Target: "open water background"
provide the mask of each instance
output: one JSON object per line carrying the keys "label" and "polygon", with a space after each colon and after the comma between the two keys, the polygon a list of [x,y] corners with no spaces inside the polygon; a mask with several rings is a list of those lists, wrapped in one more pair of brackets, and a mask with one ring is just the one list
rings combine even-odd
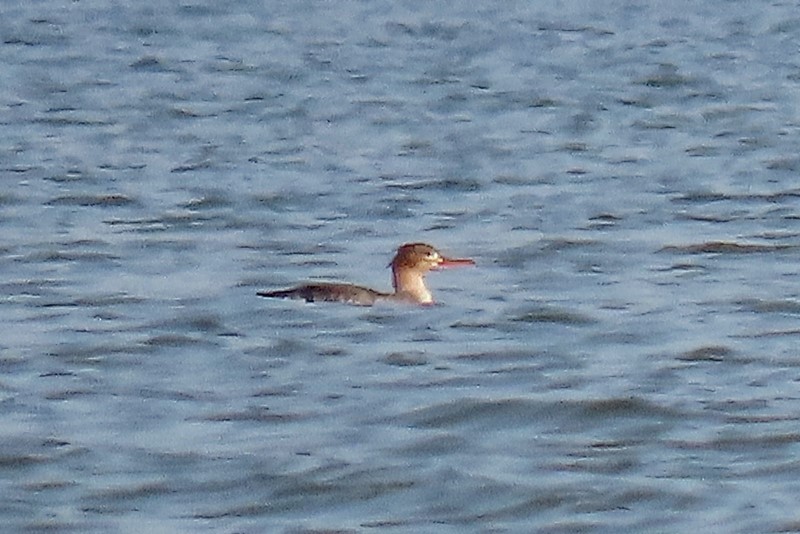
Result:
{"label": "open water background", "polygon": [[[800,141],[800,10],[797,1],[507,2],[340,1],[336,2],[30,0],[0,6],[0,494],[0,521],[8,531],[43,532],[792,532],[800,530]],[[406,241],[429,241],[449,254],[474,257],[478,267],[430,275],[438,306],[361,308],[261,299],[254,292],[311,279],[345,280],[387,289],[392,251]]]}

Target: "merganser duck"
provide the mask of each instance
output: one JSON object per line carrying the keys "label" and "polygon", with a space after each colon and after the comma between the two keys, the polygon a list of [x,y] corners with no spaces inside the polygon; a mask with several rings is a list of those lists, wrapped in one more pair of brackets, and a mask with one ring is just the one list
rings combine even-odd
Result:
{"label": "merganser duck", "polygon": [[349,284],[327,283],[316,283],[303,285],[290,289],[258,292],[257,295],[265,297],[303,299],[309,302],[334,301],[363,306],[371,306],[379,301],[393,301],[424,305],[434,304],[433,296],[426,286],[424,278],[428,271],[475,264],[473,260],[462,258],[447,258],[430,245],[422,243],[409,243],[399,247],[396,254],[390,264],[392,271],[393,293],[384,293],[368,288]]}

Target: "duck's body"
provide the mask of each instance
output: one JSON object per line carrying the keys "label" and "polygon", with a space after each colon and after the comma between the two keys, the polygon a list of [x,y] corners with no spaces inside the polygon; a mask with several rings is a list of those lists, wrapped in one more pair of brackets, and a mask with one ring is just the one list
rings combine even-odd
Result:
{"label": "duck's body", "polygon": [[432,246],[422,243],[413,243],[400,246],[390,265],[392,269],[394,293],[379,292],[368,288],[349,284],[327,283],[308,284],[284,290],[258,292],[259,296],[269,297],[302,299],[308,302],[333,301],[365,306],[370,306],[379,301],[393,301],[420,304],[430,304],[434,303],[432,295],[426,286],[424,277],[430,270],[466,265],[474,265],[471,259],[453,259],[444,257]]}
{"label": "duck's body", "polygon": [[259,292],[256,294],[265,297],[302,299],[308,302],[320,302],[325,301],[346,303],[366,306],[370,306],[382,299],[391,299],[394,295],[390,293],[383,293],[364,287],[348,284],[326,283],[318,283],[299,286],[291,289]]}

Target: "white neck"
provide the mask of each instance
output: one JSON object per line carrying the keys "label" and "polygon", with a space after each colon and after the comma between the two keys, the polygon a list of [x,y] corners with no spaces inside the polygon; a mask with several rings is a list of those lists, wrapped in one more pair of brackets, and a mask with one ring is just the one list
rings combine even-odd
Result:
{"label": "white neck", "polygon": [[424,276],[416,270],[399,269],[393,271],[393,284],[396,296],[406,298],[411,301],[423,304],[428,304],[433,303],[433,296],[425,285]]}

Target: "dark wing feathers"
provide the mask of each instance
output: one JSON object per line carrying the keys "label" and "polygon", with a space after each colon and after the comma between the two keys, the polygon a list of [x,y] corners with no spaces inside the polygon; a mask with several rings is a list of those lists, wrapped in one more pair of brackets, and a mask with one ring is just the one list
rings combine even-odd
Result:
{"label": "dark wing feathers", "polygon": [[341,284],[310,284],[282,290],[257,292],[258,296],[277,298],[284,298],[301,299],[309,302],[332,301],[367,306],[373,305],[378,299],[389,297],[390,294],[382,293],[366,288],[358,286]]}

